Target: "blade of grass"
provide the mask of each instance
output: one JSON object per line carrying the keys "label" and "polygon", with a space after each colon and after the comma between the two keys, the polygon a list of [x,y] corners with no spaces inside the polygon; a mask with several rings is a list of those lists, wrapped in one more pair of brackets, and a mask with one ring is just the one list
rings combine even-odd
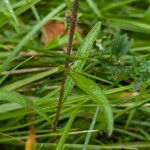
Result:
{"label": "blade of grass", "polygon": [[26,59],[22,62],[16,66],[5,75],[0,79],[0,85],[4,82],[7,77],[15,70],[25,63],[27,62],[35,56],[32,56]]}
{"label": "blade of grass", "polygon": [[28,77],[19,81],[17,81],[13,83],[3,86],[3,89],[8,90],[14,90],[22,87],[28,84],[44,78],[48,76],[57,72],[58,72],[58,68],[54,68],[54,69],[43,72],[41,72],[31,76],[32,77]]}
{"label": "blade of grass", "polygon": [[63,9],[65,8],[65,4],[62,4],[59,6],[50,13],[42,20],[37,24],[34,26],[33,26],[32,30],[28,33],[27,34],[19,43],[14,49],[12,52],[6,59],[3,63],[4,64],[0,65],[0,73],[6,69],[8,69],[9,65],[13,60],[18,53],[20,52],[23,47],[34,34],[46,23],[55,16]]}
{"label": "blade of grass", "polygon": [[150,99],[146,99],[144,100],[143,100],[132,105],[133,106],[128,107],[122,111],[117,114],[116,114],[114,118],[117,119],[118,118],[123,114],[129,111],[139,107],[145,104],[146,102],[147,104],[150,100]]}
{"label": "blade of grass", "polygon": [[150,28],[149,24],[147,24],[143,22],[131,20],[124,19],[123,21],[123,19],[109,18],[108,17],[108,22],[113,26],[115,26],[113,25],[118,26],[123,29],[126,30],[137,32],[148,34],[150,34]]}
{"label": "blade of grass", "polygon": [[60,140],[56,149],[57,150],[62,150],[64,146],[66,140],[68,136],[68,134],[70,130],[74,120],[77,114],[79,108],[81,104],[80,105],[79,104],[71,114],[69,121],[68,121],[64,131],[64,133],[60,139]]}
{"label": "blade of grass", "polygon": [[[93,119],[90,126],[89,130],[93,130],[96,122],[96,119],[98,115],[100,107],[98,106],[96,109],[95,113],[93,117]],[[83,146],[83,150],[87,150],[88,146],[91,136],[92,133],[90,132],[88,133],[87,133],[85,141]]]}
{"label": "blade of grass", "polygon": [[42,0],[31,0],[27,2],[26,3],[26,4],[22,6],[15,11],[16,15],[20,15],[21,14],[32,7],[33,6],[40,2]]}
{"label": "blade of grass", "polygon": [[37,11],[35,6],[33,4],[32,9],[32,10],[37,21],[40,22],[40,20],[41,20],[39,15]]}
{"label": "blade of grass", "polygon": [[102,17],[100,11],[97,6],[95,2],[93,1],[95,0],[87,0],[88,3],[90,7],[96,15],[100,18]]}
{"label": "blade of grass", "polygon": [[138,0],[125,0],[127,1],[123,1],[111,3],[105,7],[101,10],[102,12],[109,11],[116,8],[120,7],[120,8],[124,6],[125,5],[133,3],[137,1],[140,1]]}
{"label": "blade of grass", "polygon": [[7,103],[5,104],[1,104],[0,107],[0,114],[3,113],[10,111],[13,111],[14,110],[23,108],[24,107],[19,104],[15,103]]}
{"label": "blade of grass", "polygon": [[8,8],[10,14],[14,20],[16,24],[16,29],[19,25],[19,22],[13,9],[11,4],[9,0],[4,0],[5,3],[7,8]]}
{"label": "blade of grass", "polygon": [[[29,100],[24,96],[16,92],[3,90],[0,90],[0,100],[5,100],[10,102],[19,104],[25,108],[28,108],[28,101],[31,101]],[[50,121],[48,116],[40,110],[36,104],[34,106],[36,111],[39,115],[43,117],[50,123],[52,122]]]}
{"label": "blade of grass", "polygon": [[132,120],[134,116],[136,111],[133,109],[129,114],[128,118],[125,125],[124,129],[127,129],[128,128],[130,123]]}
{"label": "blade of grass", "polygon": [[[146,141],[148,142],[144,142],[138,141],[136,142],[131,142],[117,143],[113,143],[102,145],[88,145],[88,149],[91,150],[109,149],[111,150],[114,149],[133,149],[131,150],[136,149],[144,148],[146,149],[150,147],[150,142]],[[83,148],[83,144],[74,144],[70,143],[68,144],[64,144],[64,148],[67,149],[75,150],[77,149],[81,149]],[[38,146],[40,149],[40,145],[43,149],[46,148],[44,149],[51,147],[55,149],[57,146],[57,144],[53,143],[39,143]]]}
{"label": "blade of grass", "polygon": [[122,129],[115,128],[114,131],[116,131],[116,132],[124,134],[135,138],[139,140],[145,140],[145,139],[142,135],[133,133],[134,132],[130,132]]}

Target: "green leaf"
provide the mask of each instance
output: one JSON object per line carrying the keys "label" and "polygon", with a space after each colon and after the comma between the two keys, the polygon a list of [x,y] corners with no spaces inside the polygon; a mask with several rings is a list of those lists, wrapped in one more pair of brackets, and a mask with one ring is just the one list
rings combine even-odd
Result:
{"label": "green leaf", "polygon": [[101,90],[93,80],[87,78],[76,72],[70,72],[70,75],[75,82],[78,87],[83,91],[91,96],[92,100],[97,104],[103,108],[104,113],[107,125],[106,124],[107,128],[108,134],[110,136],[112,134],[114,126],[113,119],[113,115],[112,110],[110,104],[108,100]]}
{"label": "green leaf", "polygon": [[[94,129],[95,123],[96,123],[97,115],[98,117],[100,107],[98,106],[97,106],[94,114],[93,119],[92,121],[89,129],[90,131]],[[86,150],[88,146],[91,136],[92,133],[90,132],[88,134],[87,132],[86,138],[84,143],[83,150]]]}
{"label": "green leaf", "polygon": [[0,72],[1,72],[8,68],[10,63],[11,63],[16,56],[21,50],[23,47],[34,34],[46,23],[60,12],[61,10],[65,8],[65,4],[62,4],[50,13],[42,20],[32,28],[32,30],[28,33],[27,34],[19,43],[14,49],[12,52],[6,59],[3,63],[4,64],[0,65]]}
{"label": "green leaf", "polygon": [[21,14],[32,7],[33,6],[41,1],[42,0],[29,0],[31,1],[27,1],[26,4],[18,8],[15,12],[18,16],[19,15]]}
{"label": "green leaf", "polygon": [[[76,56],[83,57],[87,59],[89,56],[91,50],[93,46],[94,42],[96,39],[100,31],[100,28],[101,24],[99,21],[90,31],[83,41],[77,52]],[[66,98],[66,97],[70,92],[72,89],[74,85],[74,83],[71,77],[68,76],[65,86],[65,94],[64,98]],[[78,60],[73,64],[72,68],[77,71],[81,71],[83,68],[86,62],[86,60]]]}
{"label": "green leaf", "polygon": [[129,111],[136,109],[141,106],[149,102],[150,100],[149,98],[138,102],[137,102],[134,104],[128,107],[117,114],[115,115],[115,119],[119,118],[121,115]]}
{"label": "green leaf", "polygon": [[3,113],[4,113],[15,110],[20,109],[23,107],[19,104],[15,103],[8,103],[0,105],[0,114]]}
{"label": "green leaf", "polygon": [[113,55],[116,55],[117,57],[120,56],[127,54],[130,50],[133,42],[132,38],[130,41],[127,35],[125,34],[122,35],[118,33],[117,32],[114,36],[112,43],[112,51]]}
{"label": "green leaf", "polygon": [[143,22],[150,24],[150,5],[149,7],[146,11],[142,19]]}
{"label": "green leaf", "polygon": [[2,26],[4,22],[9,19],[8,14],[7,16],[4,12],[0,12],[0,19],[1,17],[0,22],[0,26],[1,28],[1,24]]}
{"label": "green leaf", "polygon": [[13,102],[14,104],[14,102],[19,104],[25,107],[27,107],[27,102],[26,98],[22,95],[16,92],[3,90],[1,88],[0,93],[0,100],[7,100],[5,101]]}
{"label": "green leaf", "polygon": [[17,26],[19,26],[19,20],[18,20],[16,15],[11,4],[9,0],[5,0],[4,2],[5,2],[7,9],[8,9],[10,14],[14,20]]}
{"label": "green leaf", "polygon": [[[42,0],[29,0],[31,1],[27,1],[24,5],[20,7],[16,10],[14,11],[13,15],[16,14],[14,15],[18,16],[24,12],[29,9],[36,4]],[[9,22],[8,17],[7,15],[3,15],[2,17],[4,18],[1,19],[0,20],[0,27],[2,25],[3,26],[8,20]],[[3,8],[4,8],[3,0],[2,1],[2,5],[0,2],[0,9]],[[1,18],[1,11],[0,13],[0,18]]]}
{"label": "green leaf", "polygon": [[102,8],[102,12],[109,11],[113,9],[116,9],[120,7],[120,8],[128,4],[133,3],[137,1],[140,1],[138,0],[126,0],[126,1],[112,2],[106,5],[106,7]]}
{"label": "green leaf", "polygon": [[60,139],[60,140],[56,149],[57,150],[62,150],[66,140],[68,136],[68,134],[70,130],[74,120],[77,114],[77,112],[79,107],[80,106],[76,107],[76,109],[72,112],[69,120],[65,128],[64,133]]}
{"label": "green leaf", "polygon": [[54,69],[43,72],[41,72],[31,76],[32,77],[28,77],[24,79],[20,80],[5,86],[3,86],[3,89],[8,90],[14,90],[19,88],[28,84],[36,81],[46,77],[52,74],[57,72],[58,70],[58,68],[54,68]]}
{"label": "green leaf", "polygon": [[101,18],[101,14],[99,9],[98,8],[96,4],[93,0],[87,0],[88,3],[90,7],[96,15],[100,18]]}
{"label": "green leaf", "polygon": [[[0,93],[0,101],[7,101],[9,102],[19,104],[25,108],[28,108],[29,106],[29,100],[24,96],[16,92],[12,91],[2,90],[1,88]],[[33,104],[36,112],[41,116],[46,119],[50,124],[51,122],[46,114],[41,111],[36,104]],[[4,107],[7,109],[9,108]],[[13,104],[11,105],[15,106]],[[18,105],[17,107],[19,107]]]}
{"label": "green leaf", "polygon": [[139,21],[132,20],[119,18],[108,18],[108,20],[109,24],[115,27],[117,26],[122,29],[132,31],[141,33],[150,34],[150,25],[147,23],[146,23]]}

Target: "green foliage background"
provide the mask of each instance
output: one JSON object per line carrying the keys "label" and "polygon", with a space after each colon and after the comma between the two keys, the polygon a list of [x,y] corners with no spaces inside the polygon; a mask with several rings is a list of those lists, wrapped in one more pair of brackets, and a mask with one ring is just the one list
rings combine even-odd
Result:
{"label": "green foliage background", "polygon": [[[80,0],[78,19],[78,24],[84,31],[84,36],[76,32],[75,36],[78,41],[74,44],[73,55],[68,57],[63,51],[63,47],[67,45],[67,36],[62,36],[61,38],[53,40],[46,45],[41,42],[42,28],[48,21],[55,20],[69,24],[65,18],[66,13],[72,9],[72,0],[61,1],[51,0],[0,0],[0,105],[0,149],[24,149],[24,143],[28,137],[30,123],[29,118],[30,113],[29,106],[30,101],[35,112],[35,120],[37,143],[37,149],[76,149],[90,149],[94,150],[99,149],[150,149],[150,106],[150,89],[150,35],[150,0]],[[71,69],[67,72],[69,74],[66,85],[66,98],[64,102],[57,132],[52,132],[52,127],[55,117],[61,82],[64,70],[63,66],[66,56],[72,61]]]}

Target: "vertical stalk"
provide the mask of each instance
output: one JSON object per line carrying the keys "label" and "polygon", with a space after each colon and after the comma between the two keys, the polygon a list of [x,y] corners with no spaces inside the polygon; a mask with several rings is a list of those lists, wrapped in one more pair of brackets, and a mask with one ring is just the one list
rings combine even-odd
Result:
{"label": "vertical stalk", "polygon": [[[77,16],[79,4],[79,0],[74,0],[72,13],[70,17],[71,26],[70,27],[69,36],[67,50],[67,55],[70,56],[72,51],[73,43],[73,39],[76,25],[77,21]],[[64,93],[65,84],[67,77],[67,70],[69,67],[69,58],[67,57],[65,61],[65,68],[63,77],[61,87],[59,98],[57,109],[55,120],[53,128],[54,132],[56,130],[60,114],[63,103]]]}
{"label": "vertical stalk", "polygon": [[34,111],[34,107],[32,102],[30,101],[32,100],[28,100],[28,107],[30,112],[29,115],[30,128],[30,132],[29,133],[28,138],[25,144],[25,150],[36,150],[36,139],[35,126],[34,122],[35,118],[34,119],[35,116]]}

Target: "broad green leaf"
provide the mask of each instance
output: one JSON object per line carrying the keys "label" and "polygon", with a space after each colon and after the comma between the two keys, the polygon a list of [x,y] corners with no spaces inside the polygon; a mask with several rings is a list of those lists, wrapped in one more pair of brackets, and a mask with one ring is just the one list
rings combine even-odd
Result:
{"label": "broad green leaf", "polygon": [[113,119],[113,115],[112,110],[110,104],[108,100],[101,90],[93,80],[87,78],[76,72],[70,72],[70,75],[75,82],[78,87],[83,91],[89,95],[90,95],[93,101],[97,104],[103,108],[104,113],[106,121],[107,124],[106,124],[108,132],[109,137],[112,134],[114,126]]}
{"label": "broad green leaf", "polygon": [[[18,93],[13,91],[1,90],[0,91],[0,101],[4,101],[4,100],[9,102],[19,104],[25,108],[28,108],[29,106],[29,101],[31,100],[29,100],[24,96]],[[41,116],[44,117],[47,121],[51,123],[51,122],[46,114],[41,111],[36,104],[33,104],[36,112],[37,113]]]}
{"label": "broad green leaf", "polygon": [[9,67],[9,64],[13,61],[16,56],[21,50],[23,47],[34,34],[46,23],[55,16],[63,9],[65,8],[65,4],[62,4],[50,13],[42,20],[32,28],[32,30],[28,33],[27,34],[19,43],[14,49],[12,52],[6,59],[3,63],[4,64],[0,65],[0,73]]}
{"label": "broad green leaf", "polygon": [[[100,28],[101,24],[99,21],[91,30],[85,38],[82,43],[77,52],[76,56],[87,58],[88,58],[91,50],[93,46],[94,42],[96,39],[100,31]],[[65,94],[64,98],[66,98],[66,97],[72,89],[74,85],[74,83],[71,77],[68,76],[65,87]],[[73,64],[72,68],[77,71],[81,71],[83,68],[86,62],[86,60],[78,60]]]}

